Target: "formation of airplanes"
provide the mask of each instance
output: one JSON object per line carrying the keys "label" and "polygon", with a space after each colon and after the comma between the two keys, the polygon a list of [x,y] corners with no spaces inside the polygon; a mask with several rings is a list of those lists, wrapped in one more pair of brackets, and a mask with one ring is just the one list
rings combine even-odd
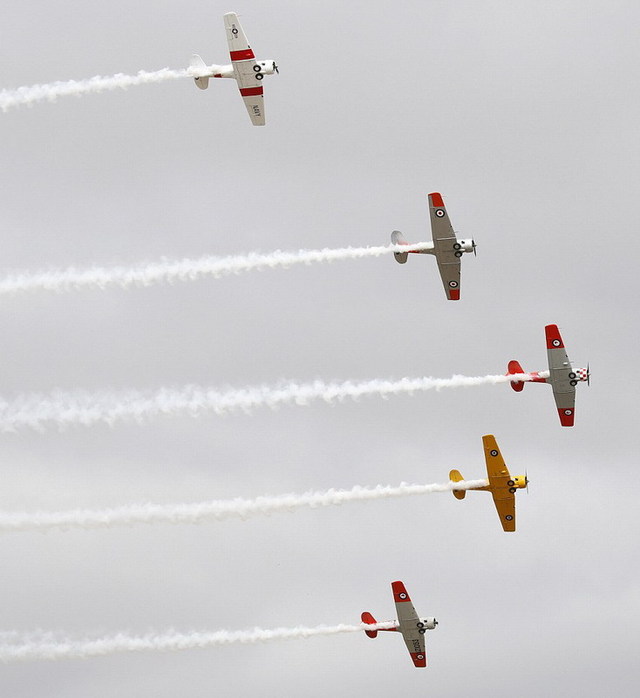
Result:
{"label": "formation of airplanes", "polygon": [[[208,88],[210,78],[231,78],[235,79],[253,125],[265,125],[263,77],[280,72],[274,60],[257,60],[236,14],[226,13],[224,19],[231,63],[224,65],[207,65],[199,55],[192,55],[189,72],[194,78],[197,87],[203,90]],[[409,254],[429,254],[435,257],[447,300],[460,300],[461,286],[461,258],[466,252],[476,254],[476,242],[472,239],[458,239],[452,225],[441,193],[433,192],[428,195],[432,242],[420,243],[420,249],[394,250],[395,261],[405,265]],[[557,325],[551,324],[545,327],[545,332],[549,370],[527,373],[528,381],[523,381],[521,377],[525,373],[518,361],[512,360],[508,363],[507,376],[519,376],[510,381],[511,387],[518,392],[523,390],[525,382],[546,383],[551,385],[560,420],[562,426],[574,426],[576,385],[580,382],[590,382],[590,367],[573,369]],[[465,482],[462,474],[453,468],[449,474],[453,495],[460,500],[464,499],[468,489],[490,492],[504,532],[514,532],[516,528],[515,494],[520,489],[529,487],[527,474],[511,476],[494,435],[482,436],[488,484],[471,488],[456,489],[454,484]],[[391,585],[398,618],[392,627],[365,629],[366,636],[374,639],[380,631],[401,633],[414,665],[420,668],[427,667],[425,636],[426,630],[434,629],[438,623],[434,617],[422,618],[418,616],[402,581],[393,581]],[[391,233],[391,243],[397,247],[414,245],[405,240],[403,234],[396,230]],[[378,624],[371,613],[366,611],[361,614],[363,626]]]}

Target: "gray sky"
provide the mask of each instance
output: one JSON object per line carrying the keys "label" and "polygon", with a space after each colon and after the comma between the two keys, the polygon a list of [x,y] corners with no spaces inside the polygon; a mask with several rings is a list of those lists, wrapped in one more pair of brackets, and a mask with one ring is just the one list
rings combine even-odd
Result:
{"label": "gray sky", "polygon": [[0,306],[0,393],[6,400],[32,391],[177,387],[190,383],[227,387],[319,378],[334,380],[503,373],[513,357],[529,371],[547,368],[543,325],[559,324],[572,362],[592,365],[592,386],[579,385],[574,429],[561,429],[549,387],[533,385],[517,396],[505,385],[331,405],[317,404],[227,417],[163,418],[149,423],[2,434],[2,510],[98,508],[145,501],[183,502],[384,483],[445,481],[452,466],[471,479],[484,476],[481,435],[494,432],[513,473],[529,470],[531,494],[518,494],[518,532],[503,534],[488,494],[471,492],[462,503],[446,493],[196,526],[160,526],[0,537],[3,631],[57,630],[79,638],[88,635],[355,623],[364,609],[382,620],[396,618],[389,582],[403,579],[420,614],[437,616],[441,625],[427,635],[429,669],[414,671],[400,638],[383,634],[374,642],[358,634],[255,646],[7,665],[0,672],[1,693],[12,698],[249,695],[380,695],[417,689],[440,696],[636,695],[639,604],[634,474],[637,462],[635,365],[639,335],[636,298],[638,143],[638,3],[630,1],[430,2],[324,2],[247,1],[234,7],[204,0],[78,3],[26,1],[1,7],[0,87],[185,66],[192,51],[214,64],[227,58],[222,13],[236,10],[257,56],[277,59],[281,75],[265,79],[267,127],[252,128],[232,80],[198,91],[189,79],[22,108],[1,115],[3,272],[286,249],[385,244],[394,228],[411,240],[429,239],[427,192],[442,191],[455,228],[478,243],[478,258],[463,258],[461,303],[446,302],[433,258],[414,257],[402,268],[389,257],[139,289],[4,297]]}

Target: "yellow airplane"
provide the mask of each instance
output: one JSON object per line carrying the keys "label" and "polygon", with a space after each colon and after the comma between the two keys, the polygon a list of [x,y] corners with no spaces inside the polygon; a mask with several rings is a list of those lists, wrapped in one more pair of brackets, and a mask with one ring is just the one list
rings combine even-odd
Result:
{"label": "yellow airplane", "polygon": [[[527,475],[511,476],[509,472],[493,435],[482,436],[489,484],[485,486],[477,487],[471,489],[490,491],[503,528],[505,532],[511,532],[516,530],[515,513],[515,493],[517,489],[527,487],[528,480]],[[465,480],[458,470],[451,470],[449,476],[451,482],[459,482]],[[453,495],[458,499],[464,499],[467,490],[453,490]]]}

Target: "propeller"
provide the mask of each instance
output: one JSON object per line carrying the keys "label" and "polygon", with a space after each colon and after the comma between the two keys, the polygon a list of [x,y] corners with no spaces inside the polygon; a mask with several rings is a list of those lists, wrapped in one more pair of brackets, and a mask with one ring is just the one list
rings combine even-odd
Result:
{"label": "propeller", "polygon": [[528,472],[529,471],[525,470],[525,477],[526,493],[529,494],[529,483]]}
{"label": "propeller", "polygon": [[590,383],[590,367],[588,362],[587,367],[587,384],[589,387]]}
{"label": "propeller", "polygon": [[279,69],[277,65],[274,60],[273,65],[273,69],[278,75],[279,73]]}
{"label": "propeller", "polygon": [[472,244],[474,256],[477,256],[476,247],[475,239],[474,241],[472,238]]}

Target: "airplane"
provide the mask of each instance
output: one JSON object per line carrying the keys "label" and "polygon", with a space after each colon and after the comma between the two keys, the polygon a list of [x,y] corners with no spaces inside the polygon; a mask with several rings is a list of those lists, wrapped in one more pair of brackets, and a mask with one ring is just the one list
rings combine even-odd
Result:
{"label": "airplane", "polygon": [[[551,384],[560,420],[562,426],[574,426],[576,386],[578,382],[585,382],[590,383],[590,367],[573,369],[565,350],[564,344],[557,325],[546,325],[545,332],[549,367],[549,371],[533,372],[528,375],[534,376],[530,382]],[[513,360],[508,363],[507,376],[524,372],[520,364]],[[518,392],[523,390],[525,382],[515,380],[510,382],[512,388]]]}
{"label": "airplane", "polygon": [[[439,622],[433,617],[421,619],[418,616],[402,581],[393,581],[391,585],[398,616],[398,620],[394,622],[394,627],[389,628],[364,631],[369,638],[376,638],[378,631],[401,632],[414,665],[419,668],[427,667],[425,642],[424,635],[427,629],[434,629]],[[365,611],[361,615],[361,619],[364,624],[376,624],[377,622],[370,612]]]}
{"label": "airplane", "polygon": [[[435,192],[428,194],[431,225],[433,242],[425,249],[402,252],[394,252],[395,260],[401,264],[406,263],[409,252],[420,254],[430,254],[435,255],[447,298],[451,300],[460,300],[460,259],[464,253],[472,252],[476,255],[476,242],[472,239],[457,239],[446,210],[441,194]],[[393,231],[391,235],[392,245],[409,245],[400,231]]]}
{"label": "airplane", "polygon": [[[515,510],[515,493],[517,489],[527,487],[528,481],[527,475],[511,476],[501,454],[494,435],[486,435],[482,437],[489,485],[471,488],[477,490],[490,491],[504,531],[511,532],[516,531]],[[449,474],[450,480],[455,483],[465,480],[458,470],[451,470]],[[452,490],[454,496],[458,499],[464,499],[467,490]]]}
{"label": "airplane", "polygon": [[230,53],[231,64],[207,66],[198,54],[192,55],[190,63],[190,73],[194,78],[197,87],[204,90],[208,88],[210,78],[234,78],[237,82],[242,97],[253,125],[265,125],[265,117],[262,81],[264,76],[280,72],[274,60],[265,60],[257,61],[253,51],[249,45],[245,34],[235,13],[225,13],[224,21]]}

